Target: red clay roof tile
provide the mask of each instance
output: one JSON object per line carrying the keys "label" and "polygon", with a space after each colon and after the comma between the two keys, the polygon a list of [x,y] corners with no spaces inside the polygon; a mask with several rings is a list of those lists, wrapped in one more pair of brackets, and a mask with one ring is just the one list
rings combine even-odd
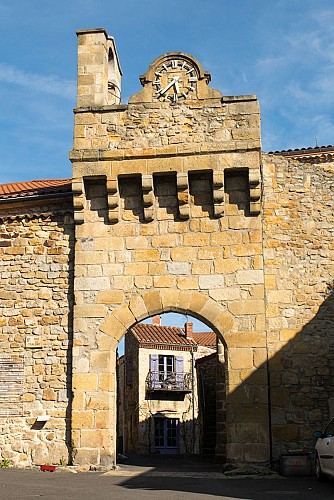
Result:
{"label": "red clay roof tile", "polygon": [[214,348],[216,348],[216,334],[213,332],[193,332],[193,338],[185,337],[183,328],[167,326],[162,326],[140,323],[131,328],[133,333],[141,345],[160,344],[164,344],[188,346],[195,346],[199,345]]}
{"label": "red clay roof tile", "polygon": [[197,345],[208,347],[215,349],[216,349],[217,339],[217,335],[214,333],[216,332],[208,331],[206,332],[194,332],[193,331],[192,336]]}
{"label": "red clay roof tile", "polygon": [[158,326],[156,325],[139,323],[132,328],[132,331],[140,344],[150,344],[154,343],[165,344],[174,344],[191,346],[196,344],[193,340],[187,339],[184,335],[184,330],[178,327],[164,326]]}
{"label": "red clay roof tile", "polygon": [[23,182],[0,184],[0,199],[4,199],[21,198],[33,196],[40,196],[46,194],[56,194],[66,192],[70,192],[72,180],[70,179],[51,179],[49,180],[35,180]]}

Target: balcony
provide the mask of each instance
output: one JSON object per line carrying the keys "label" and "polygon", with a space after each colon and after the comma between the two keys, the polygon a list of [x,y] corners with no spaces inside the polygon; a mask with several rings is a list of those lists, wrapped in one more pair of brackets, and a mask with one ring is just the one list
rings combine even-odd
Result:
{"label": "balcony", "polygon": [[170,373],[149,371],[146,378],[146,389],[148,392],[159,391],[168,391],[188,393],[192,392],[192,379],[190,373],[176,372],[168,372]]}

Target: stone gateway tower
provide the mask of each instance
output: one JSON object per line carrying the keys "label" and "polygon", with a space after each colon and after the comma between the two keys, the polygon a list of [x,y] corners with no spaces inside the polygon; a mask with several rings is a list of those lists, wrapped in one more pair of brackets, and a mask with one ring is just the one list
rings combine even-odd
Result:
{"label": "stone gateway tower", "polygon": [[259,105],[255,95],[225,96],[210,86],[210,75],[193,56],[179,52],[165,53],[154,60],[140,79],[142,89],[125,104],[121,103],[121,70],[114,40],[102,28],[78,32],[78,92],[74,131],[74,144],[70,157],[73,167],[73,179],[43,180],[0,185],[0,452],[0,459],[9,458],[15,466],[61,462],[109,467],[115,465],[117,408],[116,349],[124,334],[143,319],[173,311],[201,320],[217,335],[218,355],[215,384],[216,400],[216,461],[276,464],[282,452],[314,449],[313,431],[323,428],[330,416],[334,416],[334,334],[333,146],[268,154],[261,152]]}
{"label": "stone gateway tower", "polygon": [[[226,97],[209,86],[210,76],[195,58],[185,53],[167,53],[157,58],[140,78],[143,89],[124,106],[115,101],[114,86],[119,93],[121,72],[114,44],[103,29],[78,32],[78,106],[75,111],[74,148],[72,152],[76,247],[75,252],[73,370],[73,415],[72,424],[75,461],[106,464],[114,460],[116,400],[115,349],[128,329],[146,317],[171,311],[188,314],[202,320],[217,333],[220,364],[227,375],[225,384],[217,382],[218,420],[216,456],[223,460],[232,460],[237,455],[241,460],[267,462],[270,455],[269,436],[268,386],[266,361],[265,313],[261,210],[261,157],[259,105],[254,95]],[[246,426],[249,437],[246,445],[241,430]],[[242,395],[236,391],[243,381]],[[250,377],[257,370],[256,381]]]}

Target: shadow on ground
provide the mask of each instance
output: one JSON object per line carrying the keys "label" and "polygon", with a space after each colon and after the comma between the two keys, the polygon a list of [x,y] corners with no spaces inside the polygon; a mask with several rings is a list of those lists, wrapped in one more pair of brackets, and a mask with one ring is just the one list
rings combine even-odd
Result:
{"label": "shadow on ground", "polygon": [[186,498],[192,498],[195,493],[197,499],[206,496],[214,496],[226,499],[253,500],[259,500],[293,499],[314,500],[315,496],[320,500],[330,498],[334,493],[334,482],[330,481],[326,483],[320,484],[312,477],[294,477],[286,478],[274,473],[266,475],[228,476],[223,474],[222,467],[195,457],[163,457],[135,455],[124,460],[124,464],[120,464],[114,474],[124,478],[118,485],[128,490],[146,491],[151,494],[156,491],[156,499],[160,494],[172,499],[176,495]]}

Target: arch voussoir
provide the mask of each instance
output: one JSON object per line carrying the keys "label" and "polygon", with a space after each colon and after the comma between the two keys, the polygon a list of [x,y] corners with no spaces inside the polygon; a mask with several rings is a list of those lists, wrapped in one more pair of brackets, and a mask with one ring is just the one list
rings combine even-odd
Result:
{"label": "arch voussoir", "polygon": [[200,293],[196,292],[192,292],[191,295],[189,305],[189,309],[188,310],[192,312],[197,318],[201,317],[201,312],[207,302],[208,298],[204,295]]}
{"label": "arch voussoir", "polygon": [[122,324],[123,324],[126,329],[126,330],[132,326],[137,322],[136,318],[133,314],[129,308],[129,306],[125,304],[123,304],[123,305],[117,308],[113,314],[116,319]]}
{"label": "arch voussoir", "polygon": [[230,337],[230,333],[234,325],[234,318],[231,313],[227,311],[223,311],[214,319],[212,320],[211,325],[216,332],[222,342],[224,343],[225,347],[227,347],[229,342],[228,341]]}
{"label": "arch voussoir", "polygon": [[119,342],[122,338],[126,330],[124,326],[114,315],[109,315],[106,319],[100,326],[100,331],[114,338]]}
{"label": "arch voussoir", "polygon": [[169,290],[147,292],[140,296],[130,300],[129,305],[125,304],[115,309],[100,327],[101,331],[120,341],[128,329],[138,322],[151,316],[172,311],[183,314],[189,314],[205,322],[218,334],[222,337],[228,333],[232,328],[234,323],[234,317],[227,311],[223,310],[222,306],[210,298],[200,293],[191,291]]}
{"label": "arch voussoir", "polygon": [[180,294],[180,290],[168,289],[169,290],[164,290],[160,292],[162,302],[163,310],[166,312],[172,312],[170,311],[177,312],[178,310],[179,298]]}
{"label": "arch voussoir", "polygon": [[132,313],[138,322],[148,317],[149,315],[147,308],[143,299],[140,295],[135,298],[131,299],[129,303],[129,307]]}
{"label": "arch voussoir", "polygon": [[152,292],[143,293],[142,298],[144,302],[149,316],[155,315],[161,313],[162,309],[162,300],[160,291],[150,291]]}

